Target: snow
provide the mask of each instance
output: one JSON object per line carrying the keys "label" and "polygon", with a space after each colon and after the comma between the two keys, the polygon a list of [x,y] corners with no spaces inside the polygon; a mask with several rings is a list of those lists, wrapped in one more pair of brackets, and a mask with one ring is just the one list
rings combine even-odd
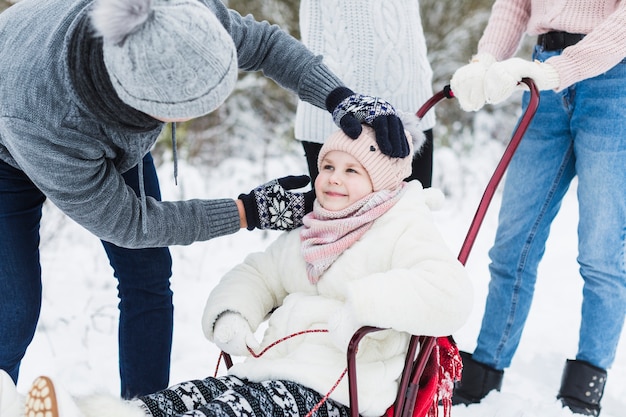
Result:
{"label": "snow", "polygon": [[[56,382],[76,395],[102,390],[117,394],[119,390],[117,367],[117,306],[116,283],[104,252],[98,240],[51,206],[46,205],[43,219],[41,260],[43,268],[44,296],[40,322],[34,339],[23,361],[18,389],[25,393],[34,378],[42,373],[53,376]],[[519,349],[510,368],[506,370],[502,392],[491,394],[479,405],[453,407],[453,417],[563,417],[573,415],[555,400],[565,359],[574,357],[576,350],[582,282],[578,274],[576,259],[577,204],[574,183],[552,228],[544,260],[541,264],[534,302]],[[172,284],[175,296],[175,322],[170,383],[214,374],[218,357],[218,350],[203,338],[200,320],[206,297],[223,273],[243,259],[249,252],[261,250],[279,233],[242,230],[236,234],[184,247],[171,247],[174,264]],[[228,159],[217,168],[201,170],[181,162],[177,187],[172,178],[173,166],[166,162],[159,169],[164,199],[209,198],[234,197],[271,178],[306,172],[304,158],[291,152],[287,156],[268,160],[261,175],[259,166],[246,160]],[[485,186],[502,150],[497,146],[486,153],[484,148],[461,160],[448,148],[436,149],[435,169],[437,173],[435,185],[444,188],[449,197],[443,209],[436,213],[437,224],[453,249],[460,248]],[[472,352],[479,328],[488,284],[487,253],[495,231],[499,198],[498,192],[491,205],[468,260],[467,267],[473,281],[475,306],[465,326],[454,335],[461,349]],[[610,372],[603,401],[602,417],[624,417],[626,408],[626,358],[623,336],[616,360]]]}

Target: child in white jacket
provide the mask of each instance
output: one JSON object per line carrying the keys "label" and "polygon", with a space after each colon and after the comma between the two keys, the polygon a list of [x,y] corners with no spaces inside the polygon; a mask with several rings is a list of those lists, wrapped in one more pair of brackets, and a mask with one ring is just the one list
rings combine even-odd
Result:
{"label": "child in white jacket", "polygon": [[[357,329],[365,325],[391,329],[369,334],[360,342],[357,358],[360,415],[380,417],[392,404],[396,396],[410,334],[444,336],[457,331],[464,323],[470,311],[472,289],[464,268],[448,248],[434,224],[430,211],[433,204],[440,203],[443,197],[440,191],[433,189],[424,190],[418,181],[403,182],[411,171],[411,158],[389,158],[378,150],[373,130],[365,125],[359,140],[353,140],[338,130],[326,140],[318,159],[319,174],[315,182],[316,200],[313,211],[306,216],[303,227],[283,234],[262,253],[254,253],[225,275],[209,296],[202,320],[205,335],[225,352],[249,357],[230,368],[227,376],[181,383],[163,391],[128,401],[100,395],[77,400],[78,408],[72,408],[50,393],[55,388],[48,378],[39,378],[27,398],[27,410],[53,410],[41,417],[143,417],[259,415],[304,415],[321,402],[320,415],[349,416],[348,382],[346,377],[332,390],[346,367],[347,344]],[[270,317],[261,342],[255,341],[254,332]],[[259,355],[264,348],[282,338],[286,339]],[[70,410],[66,415],[58,407]],[[329,399],[322,400],[330,390]]]}

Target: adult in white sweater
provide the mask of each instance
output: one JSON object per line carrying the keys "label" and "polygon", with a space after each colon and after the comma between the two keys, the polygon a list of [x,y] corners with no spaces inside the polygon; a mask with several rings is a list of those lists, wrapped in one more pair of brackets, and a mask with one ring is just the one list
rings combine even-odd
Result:
{"label": "adult in white sweater", "polygon": [[[337,74],[360,91],[381,95],[391,101],[399,111],[405,112],[405,125],[409,114],[414,113],[432,96],[432,71],[427,55],[427,48],[421,21],[419,0],[301,0],[299,17],[301,40],[311,51],[324,57],[324,62]],[[328,114],[301,100],[297,108],[295,127],[295,137],[302,142],[312,179],[316,176],[317,155],[323,142],[336,128]],[[428,112],[420,123],[426,139],[416,154],[411,173],[407,180],[418,179],[426,189],[432,182],[433,128],[435,124],[435,112]]]}
{"label": "adult in white sweater", "polygon": [[[331,135],[320,152],[314,209],[305,219],[303,227],[282,235],[263,252],[252,254],[225,275],[209,296],[202,320],[205,335],[226,353],[249,356],[231,368],[226,376],[182,383],[160,392],[126,402],[105,395],[78,400],[79,411],[88,417],[117,417],[228,416],[245,411],[245,415],[275,415],[277,409],[290,408],[285,414],[304,415],[319,403],[327,415],[348,416],[349,392],[345,377],[333,391],[346,366],[346,352],[349,340],[357,329],[366,325],[388,329],[366,336],[361,342],[357,353],[359,413],[364,416],[380,416],[391,406],[396,396],[410,334],[440,336],[451,334],[464,324],[472,304],[472,290],[466,271],[447,246],[434,224],[430,206],[441,204],[443,196],[439,190],[423,188],[417,181],[403,182],[411,168],[411,157],[390,158],[379,152],[372,128],[365,127],[358,141],[339,131]],[[55,388],[49,379],[38,380],[27,401],[27,409],[45,408],[45,402],[56,404],[55,400],[42,392]],[[261,343],[255,340],[254,332],[269,318]],[[294,335],[261,354],[262,350],[276,341]]]}

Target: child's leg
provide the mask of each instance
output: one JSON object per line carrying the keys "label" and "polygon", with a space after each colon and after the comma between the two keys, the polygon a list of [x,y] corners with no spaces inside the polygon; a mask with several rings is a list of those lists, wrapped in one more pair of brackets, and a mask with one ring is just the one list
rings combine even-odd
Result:
{"label": "child's leg", "polygon": [[[203,417],[230,417],[234,415],[257,417],[278,415],[298,417],[306,414],[319,404],[323,398],[319,393],[296,383],[288,381],[267,381],[259,383],[251,383],[231,376],[184,382],[159,392],[131,400],[125,400],[109,395],[99,395],[87,397],[76,401],[53,384],[49,378],[41,377],[36,380],[27,398],[26,417]],[[321,406],[321,413],[334,417],[349,417],[349,409],[345,406],[328,399]]]}
{"label": "child's leg", "polygon": [[[233,376],[226,376],[218,378],[208,378],[202,381],[190,381],[152,395],[144,396],[135,401],[143,402],[145,409],[149,411],[153,417],[228,417],[235,415],[254,417],[271,416],[275,415],[299,417],[305,415],[317,405],[322,400],[322,396],[317,392],[290,381],[268,381],[257,383],[243,381]],[[328,399],[322,406],[329,416],[338,417],[349,417],[349,408]]]}
{"label": "child's leg", "polygon": [[[189,412],[194,415],[203,416],[198,412],[208,405],[212,401],[227,392],[232,391],[238,387],[244,386],[244,382],[237,378],[232,376],[224,376],[217,378],[209,377],[203,380],[193,380],[181,383],[156,393],[147,395],[131,401],[133,403],[138,404],[145,410],[146,414],[155,417],[169,417],[182,416]],[[220,414],[209,414],[212,415],[222,415]]]}
{"label": "child's leg", "polygon": [[51,379],[47,377],[39,377],[34,382],[28,394],[26,401],[26,417],[168,417],[181,416],[187,413],[203,416],[195,411],[216,397],[227,391],[232,391],[233,387],[243,385],[242,381],[234,377],[208,378],[203,381],[190,381],[175,385],[167,389],[132,400],[124,400],[118,397],[110,395],[93,395],[78,399],[74,399],[61,388],[54,385]]}
{"label": "child's leg", "polygon": [[[296,383],[288,381],[266,381],[259,383],[248,382],[224,393],[198,409],[185,415],[187,417],[228,417],[235,415],[253,417],[274,416],[297,417],[304,416],[321,402],[324,398],[319,393]],[[349,408],[331,400],[327,400],[322,403],[317,415],[326,415],[334,417],[349,417]]]}

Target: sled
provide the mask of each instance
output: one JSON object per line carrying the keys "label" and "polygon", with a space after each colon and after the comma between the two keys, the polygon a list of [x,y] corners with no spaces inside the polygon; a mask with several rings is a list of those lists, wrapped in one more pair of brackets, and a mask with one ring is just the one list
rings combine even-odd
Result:
{"label": "sled", "polygon": [[[440,337],[419,335],[412,335],[409,344],[395,402],[386,412],[383,417],[418,417],[435,416],[440,398],[441,380],[440,360],[447,354],[447,360],[458,360],[458,373],[451,375],[448,382],[452,384],[460,379],[461,364],[456,344],[451,336]],[[465,265],[494,194],[509,164],[539,105],[539,93],[533,81],[525,77],[522,81],[530,90],[530,101],[514,131],[512,137],[487,185],[461,248],[457,259]],[[351,417],[358,417],[358,402],[356,354],[360,340],[368,334],[385,329],[369,326],[365,326],[356,331],[349,343],[347,353],[347,369]],[[444,99],[450,99],[455,96],[448,85],[434,95],[415,113],[420,120],[431,108]],[[233,363],[229,355],[222,351],[226,366],[230,368]]]}

